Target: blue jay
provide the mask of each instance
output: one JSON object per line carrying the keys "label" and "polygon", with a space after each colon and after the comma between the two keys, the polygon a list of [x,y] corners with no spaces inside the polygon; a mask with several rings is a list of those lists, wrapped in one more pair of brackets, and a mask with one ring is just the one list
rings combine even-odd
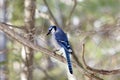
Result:
{"label": "blue jay", "polygon": [[61,28],[54,26],[50,26],[48,30],[48,31],[47,35],[52,34],[52,39],[54,39],[53,46],[58,50],[62,49],[61,48],[64,50],[63,54],[64,52],[66,57],[69,70],[70,73],[73,74],[72,66],[70,58],[70,54],[72,53],[71,45],[70,47],[67,36]]}

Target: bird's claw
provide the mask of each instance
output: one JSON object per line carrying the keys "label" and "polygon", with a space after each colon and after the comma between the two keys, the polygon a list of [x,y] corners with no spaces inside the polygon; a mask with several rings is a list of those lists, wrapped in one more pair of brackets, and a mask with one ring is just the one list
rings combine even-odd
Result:
{"label": "bird's claw", "polygon": [[59,55],[63,56],[62,55],[64,54],[59,52],[60,51],[60,49],[56,49],[58,50],[54,50],[53,52],[55,56],[56,55],[58,51],[59,53]]}
{"label": "bird's claw", "polygon": [[56,51],[53,51],[54,55],[56,55]]}
{"label": "bird's claw", "polygon": [[54,50],[53,52],[55,56],[59,50]]}

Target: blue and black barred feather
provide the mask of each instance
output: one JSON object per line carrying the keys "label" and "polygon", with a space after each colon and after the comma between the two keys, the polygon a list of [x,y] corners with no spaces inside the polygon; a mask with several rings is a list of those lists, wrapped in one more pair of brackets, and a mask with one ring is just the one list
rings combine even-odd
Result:
{"label": "blue and black barred feather", "polygon": [[65,50],[67,60],[69,71],[72,75],[73,73],[72,66],[70,58],[70,53],[69,52]]}

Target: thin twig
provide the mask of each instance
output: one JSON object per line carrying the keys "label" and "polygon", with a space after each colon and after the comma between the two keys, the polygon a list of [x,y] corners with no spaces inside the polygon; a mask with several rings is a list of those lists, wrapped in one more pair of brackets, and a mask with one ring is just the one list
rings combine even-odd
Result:
{"label": "thin twig", "polygon": [[55,24],[55,25],[59,26],[53,14],[52,15],[52,11],[51,11],[49,6],[46,0],[43,0],[45,5],[47,6],[49,13]]}
{"label": "thin twig", "polygon": [[10,27],[11,27],[24,30],[24,26],[17,26],[9,24],[2,22],[1,23],[6,25],[6,24]]}
{"label": "thin twig", "polygon": [[85,50],[85,44],[83,44],[82,47],[82,60],[85,67],[87,66],[86,62],[85,61],[84,55],[85,51],[84,48]]}

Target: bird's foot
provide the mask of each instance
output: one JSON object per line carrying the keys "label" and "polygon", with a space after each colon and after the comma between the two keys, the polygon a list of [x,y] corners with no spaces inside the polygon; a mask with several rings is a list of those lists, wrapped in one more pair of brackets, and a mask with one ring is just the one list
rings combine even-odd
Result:
{"label": "bird's foot", "polygon": [[63,54],[60,49],[57,49],[53,51],[54,55],[58,54],[62,56]]}
{"label": "bird's foot", "polygon": [[54,55],[56,55],[59,50],[57,49],[58,50],[53,50]]}

